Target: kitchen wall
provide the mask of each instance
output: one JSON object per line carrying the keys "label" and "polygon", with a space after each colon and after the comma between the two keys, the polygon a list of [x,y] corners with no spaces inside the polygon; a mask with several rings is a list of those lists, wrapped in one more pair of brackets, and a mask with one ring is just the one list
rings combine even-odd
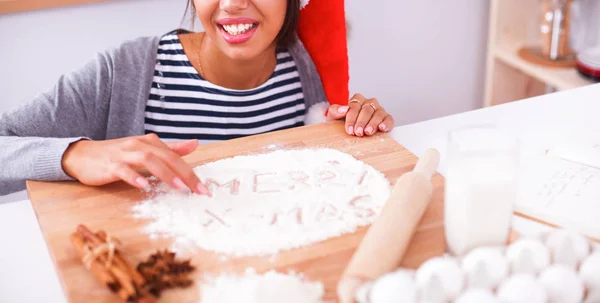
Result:
{"label": "kitchen wall", "polygon": [[97,52],[117,45],[125,40],[144,35],[159,35],[180,26],[186,2],[182,0],[115,0],[76,7],[71,7],[4,15],[0,15],[0,72],[0,112],[31,99],[38,93],[50,89],[59,76],[81,66]]}
{"label": "kitchen wall", "polygon": [[349,42],[351,91],[378,98],[394,116],[399,124],[411,123],[465,111],[479,107],[482,102],[489,1],[467,0],[440,1],[436,0],[407,1],[372,0],[347,0],[347,14],[351,24],[351,36]]}
{"label": "kitchen wall", "polygon": [[[411,123],[473,109],[480,106],[483,86],[488,1],[472,0],[439,1],[431,0],[411,1],[369,0],[346,0],[347,14],[351,27],[349,42],[350,70],[350,89],[378,99],[395,117],[398,125]],[[116,45],[125,40],[142,35],[158,35],[181,26],[185,0],[116,0],[82,6],[4,15],[0,15],[0,113],[30,99],[41,92],[50,89],[60,75],[81,66],[97,52]]]}
{"label": "kitchen wall", "polygon": [[[394,115],[400,124],[410,123],[472,109],[480,105],[482,89],[488,1],[468,0],[443,1],[427,0],[417,1],[363,0],[346,0],[348,18],[352,27],[349,43],[351,74],[350,91],[378,97]],[[139,35],[157,35],[180,26],[185,4],[185,0],[119,0],[82,6],[6,15],[0,15],[0,93],[0,112],[34,97],[37,93],[50,88],[59,75],[80,66],[97,52]]]}

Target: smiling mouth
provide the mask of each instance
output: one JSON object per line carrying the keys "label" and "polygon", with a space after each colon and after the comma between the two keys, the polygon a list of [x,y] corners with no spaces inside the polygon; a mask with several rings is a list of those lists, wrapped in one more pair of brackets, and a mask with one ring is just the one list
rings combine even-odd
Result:
{"label": "smiling mouth", "polygon": [[246,23],[244,24],[220,24],[219,26],[225,31],[229,34],[233,36],[239,35],[245,33],[259,25],[257,24],[259,23]]}

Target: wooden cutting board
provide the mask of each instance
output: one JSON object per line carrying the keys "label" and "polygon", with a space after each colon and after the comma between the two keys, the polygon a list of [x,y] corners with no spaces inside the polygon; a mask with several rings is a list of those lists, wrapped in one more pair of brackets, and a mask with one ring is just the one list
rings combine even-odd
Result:
{"label": "wooden cutting board", "polygon": [[[69,236],[79,224],[85,224],[94,231],[101,229],[120,239],[125,244],[122,248],[131,263],[135,265],[157,250],[168,248],[172,240],[166,239],[152,240],[140,230],[148,222],[132,218],[130,209],[137,202],[144,200],[144,193],[124,183],[116,183],[101,187],[89,187],[73,182],[50,183],[28,181],[28,192],[64,291],[69,302],[121,302],[118,298],[98,283],[85,268],[70,243]],[[379,170],[392,182],[404,173],[411,171],[418,158],[386,134],[379,134],[372,137],[352,137],[346,134],[341,123],[332,122],[319,125],[308,126],[294,129],[200,146],[197,151],[184,158],[188,163],[195,165],[243,154],[269,151],[272,147],[292,149],[303,148],[333,148],[349,154]],[[198,269],[194,277],[199,285],[204,274],[215,274],[221,272],[243,272],[248,266],[262,272],[272,269],[284,272],[291,270],[303,273],[308,279],[321,281],[325,287],[327,300],[334,300],[336,284],[347,263],[365,233],[366,227],[355,232],[299,249],[283,252],[274,257],[251,257],[232,259],[224,259],[211,252],[200,250],[181,256],[191,258],[193,263]],[[402,265],[409,268],[416,268],[427,259],[444,254],[445,240],[443,226],[443,194],[444,178],[437,173],[433,178],[434,190],[433,199],[420,224]],[[182,290],[166,291],[159,302],[199,302],[200,296],[198,286]]]}

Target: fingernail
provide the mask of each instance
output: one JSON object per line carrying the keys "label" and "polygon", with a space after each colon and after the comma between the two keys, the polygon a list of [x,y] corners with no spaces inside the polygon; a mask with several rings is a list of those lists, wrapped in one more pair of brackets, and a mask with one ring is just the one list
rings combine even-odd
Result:
{"label": "fingernail", "polygon": [[338,108],[338,113],[342,114],[346,113],[349,109],[349,107],[347,106],[342,106]]}
{"label": "fingernail", "polygon": [[142,187],[144,188],[149,186],[149,183],[147,179],[142,177],[138,177],[137,179],[136,177],[136,183]]}
{"label": "fingernail", "polygon": [[379,129],[382,131],[384,131],[386,129],[386,125],[382,123],[382,124],[379,125]]}
{"label": "fingernail", "polygon": [[181,190],[185,189],[186,187],[186,186],[180,178],[177,177],[173,179],[173,185],[177,188]]}
{"label": "fingernail", "polygon": [[349,126],[347,129],[347,133],[350,135],[353,135],[353,126]]}
{"label": "fingernail", "polygon": [[361,135],[363,135],[363,128],[361,127],[357,127],[356,132],[356,134],[360,136]]}
{"label": "fingernail", "polygon": [[373,128],[371,126],[367,126],[365,130],[366,133],[369,134],[369,135],[373,133]]}
{"label": "fingernail", "polygon": [[206,186],[202,183],[198,183],[197,188],[200,193],[208,196],[212,196],[210,192],[208,190]]}

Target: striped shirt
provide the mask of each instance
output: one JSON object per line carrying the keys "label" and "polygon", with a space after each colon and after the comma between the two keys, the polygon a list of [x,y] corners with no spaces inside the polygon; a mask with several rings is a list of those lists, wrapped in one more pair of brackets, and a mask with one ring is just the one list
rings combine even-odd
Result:
{"label": "striped shirt", "polygon": [[237,90],[221,87],[203,79],[189,61],[175,31],[163,36],[159,42],[157,60],[150,94],[145,110],[145,133],[156,133],[164,141],[188,139],[198,139],[200,143],[207,143],[296,127],[304,125],[304,117],[306,109],[299,74],[295,63],[289,52],[283,49],[277,49],[277,62],[275,70],[269,79],[257,88],[246,90]]}

